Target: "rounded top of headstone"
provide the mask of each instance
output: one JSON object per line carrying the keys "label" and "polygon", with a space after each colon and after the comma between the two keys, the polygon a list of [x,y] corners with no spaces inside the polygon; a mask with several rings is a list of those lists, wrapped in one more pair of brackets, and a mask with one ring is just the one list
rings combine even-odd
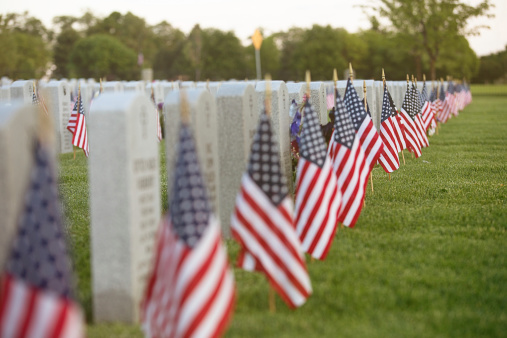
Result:
{"label": "rounded top of headstone", "polygon": [[296,83],[292,82],[293,83],[286,83],[287,89],[289,93],[289,94],[294,93],[304,93],[304,92],[306,89],[306,83],[304,82],[300,82]]}
{"label": "rounded top of headstone", "polygon": [[245,82],[237,82],[235,83],[225,83],[221,85],[218,89],[216,96],[217,98],[221,97],[236,96],[244,95],[248,89],[249,90],[254,91],[254,87],[252,84]]}
{"label": "rounded top of headstone", "polygon": [[143,93],[133,91],[129,92],[105,92],[100,95],[94,99],[93,103],[90,108],[90,115],[100,112],[104,114],[112,113],[116,113],[120,111],[125,111],[134,103],[139,100],[147,100],[148,103],[152,103],[151,102],[148,97]]}
{"label": "rounded top of headstone", "polygon": [[[287,87],[284,81],[278,80],[274,80],[276,81],[270,81],[271,89],[273,91],[277,91],[282,89],[283,88],[287,89]],[[264,92],[266,89],[266,81],[260,81],[258,82],[257,83],[255,89],[258,92]]]}
{"label": "rounded top of headstone", "polygon": [[[214,102],[214,99],[211,93],[205,88],[191,88],[189,89],[184,89],[188,103],[191,104],[197,102],[202,99],[206,99]],[[166,95],[164,106],[175,105],[175,104],[179,105],[181,95],[181,91],[171,91]]]}
{"label": "rounded top of headstone", "polygon": [[315,82],[310,82],[310,89],[313,90],[320,90],[324,88],[324,82],[318,81],[313,81]]}

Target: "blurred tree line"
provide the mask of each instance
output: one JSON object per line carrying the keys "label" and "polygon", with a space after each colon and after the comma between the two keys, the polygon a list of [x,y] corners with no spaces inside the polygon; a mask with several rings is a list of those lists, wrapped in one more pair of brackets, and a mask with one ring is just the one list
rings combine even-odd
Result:
{"label": "blurred tree line", "polygon": [[[234,33],[211,28],[204,29],[196,25],[188,35],[164,21],[152,26],[148,25],[145,20],[129,12],[125,14],[114,12],[104,18],[98,18],[88,11],[82,17],[60,16],[53,18],[53,29],[48,29],[37,19],[25,12],[21,14],[8,14],[0,16],[0,44],[3,50],[0,56],[0,75],[16,79],[41,77],[51,69],[51,78],[94,78],[105,77],[109,80],[132,80],[140,78],[141,68],[152,68],[156,79],[219,80],[255,78],[256,71],[253,45],[244,46]],[[372,28],[356,33],[349,33],[345,29],[328,26],[315,25],[309,29],[293,28],[264,37],[260,53],[263,74],[269,72],[275,79],[288,80],[304,80],[305,69],[311,69],[313,80],[331,80],[333,67],[337,69],[341,75],[351,61],[358,78],[381,79],[381,68],[385,68],[388,79],[403,80],[407,73],[415,73],[419,79],[423,73],[445,75],[482,81],[493,81],[501,69],[505,75],[507,50],[494,56],[478,59],[460,30],[447,30],[445,39],[438,46],[438,59],[428,52],[412,37],[406,24],[382,27],[373,14],[370,19]],[[377,10],[381,16],[390,12]],[[138,63],[141,53],[143,64]]]}

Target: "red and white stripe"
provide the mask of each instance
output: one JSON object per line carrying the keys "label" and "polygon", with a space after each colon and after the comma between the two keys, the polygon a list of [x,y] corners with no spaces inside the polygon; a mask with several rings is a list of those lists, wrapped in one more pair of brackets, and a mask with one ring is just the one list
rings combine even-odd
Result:
{"label": "red and white stripe", "polygon": [[390,117],[381,123],[380,130],[380,136],[384,145],[382,152],[379,159],[379,162],[386,173],[390,173],[398,169],[400,165],[399,160],[398,153],[398,149],[399,145],[397,146],[396,132],[395,132],[392,121],[392,117]]}
{"label": "red and white stripe", "polygon": [[421,146],[422,147],[428,147],[429,143],[428,139],[426,135],[426,130],[424,129],[423,122],[421,116],[419,113],[415,115],[414,121],[417,128],[417,134],[419,138]]}
{"label": "red and white stripe", "polygon": [[87,135],[86,123],[84,114],[77,114],[76,124],[75,131],[73,136],[72,143],[75,146],[77,146],[83,150],[87,158],[89,154],[89,146],[88,142]]}
{"label": "red and white stripe", "polygon": [[357,136],[356,136],[359,140],[360,144],[364,151],[366,162],[369,168],[369,171],[371,171],[378,160],[383,149],[384,145],[370,117],[366,116],[357,132]]}
{"label": "red and white stripe", "polygon": [[305,303],[312,291],[310,280],[306,267],[299,238],[294,227],[293,212],[293,202],[288,194],[283,201],[276,206],[272,202],[246,172],[241,180],[241,189],[236,200],[235,211],[231,220],[231,231],[233,236],[241,245],[251,257],[246,256],[246,262],[253,266],[257,265],[266,275],[271,285],[291,308],[298,307]]}
{"label": "red and white stripe", "polygon": [[404,125],[403,120],[399,114],[399,111],[396,116],[392,116],[392,124],[394,128],[396,136],[398,153],[407,148],[404,133]]}
{"label": "red and white stripe", "polygon": [[414,155],[417,158],[421,156],[421,147],[419,139],[416,132],[417,128],[414,121],[402,107],[398,115],[402,119],[403,123],[403,128],[404,136],[406,143],[407,147]]}
{"label": "red and white stripe", "polygon": [[426,101],[423,106],[421,116],[422,114],[422,118],[423,126],[424,130],[428,130],[429,128],[434,115],[431,103],[428,101]]}
{"label": "red and white stripe", "polygon": [[195,247],[190,248],[181,241],[173,232],[170,217],[164,217],[158,232],[155,265],[149,280],[145,299],[142,305],[142,323],[145,334],[149,337],[185,337],[220,336],[224,331],[231,315],[234,302],[234,282],[233,275],[227,263],[227,255],[222,243],[219,225],[216,219],[211,215],[210,223]]}
{"label": "red and white stripe", "polygon": [[83,316],[81,310],[73,301],[59,296],[48,290],[44,290],[34,287],[19,279],[9,274],[4,274],[1,281],[0,300],[0,337],[74,337],[79,338],[84,336]]}
{"label": "red and white stripe", "polygon": [[350,150],[334,140],[335,138],[333,133],[330,145],[328,149],[328,156],[332,159],[333,169],[338,179],[338,183],[342,196],[342,202],[338,218],[339,222],[346,226],[354,227],[361,212],[365,195],[365,190],[370,169],[366,161],[365,153],[359,142],[357,136]]}
{"label": "red and white stripe", "polygon": [[297,171],[295,210],[295,220],[297,232],[301,241],[302,249],[316,259],[323,260],[326,256],[334,238],[337,224],[338,213],[341,205],[341,194],[337,184],[337,178],[327,155],[322,168],[312,162],[307,160],[303,156],[299,159]]}
{"label": "red and white stripe", "polygon": [[77,110],[72,110],[70,116],[67,126],[67,129],[73,134],[74,134],[76,126],[77,118],[77,114],[78,116]]}

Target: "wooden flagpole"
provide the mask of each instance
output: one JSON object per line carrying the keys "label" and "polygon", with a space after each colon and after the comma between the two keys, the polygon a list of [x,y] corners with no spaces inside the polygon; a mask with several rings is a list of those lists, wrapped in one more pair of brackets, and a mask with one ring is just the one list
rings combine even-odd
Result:
{"label": "wooden flagpole", "polygon": [[349,63],[349,77],[351,81],[352,84],[353,82],[353,77],[354,79],[353,73],[353,69],[351,63]]}
{"label": "wooden flagpole", "polygon": [[[265,94],[265,107],[266,115],[269,117],[271,114],[271,76],[270,74],[266,74],[265,79],[266,84],[265,89],[266,87]],[[272,313],[276,312],[275,293],[274,289],[270,284],[269,287],[268,299],[269,305],[269,311]]]}
{"label": "wooden flagpole", "polygon": [[[366,89],[366,84],[364,79],[363,81],[363,92],[364,96],[363,101],[364,99],[364,103],[365,113],[367,110],[367,106]],[[370,178],[372,194],[374,191],[373,182],[372,173],[370,170]]]}

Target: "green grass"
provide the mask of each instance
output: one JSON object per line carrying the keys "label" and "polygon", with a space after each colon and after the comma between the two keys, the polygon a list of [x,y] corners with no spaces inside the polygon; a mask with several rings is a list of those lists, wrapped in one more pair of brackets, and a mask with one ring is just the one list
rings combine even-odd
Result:
{"label": "green grass", "polygon": [[474,96],[482,95],[498,95],[507,96],[507,85],[497,85],[477,84],[473,84],[475,85],[471,85],[471,90]]}
{"label": "green grass", "polygon": [[[430,138],[430,147],[423,150],[422,158],[414,159],[405,151],[406,164],[389,177],[379,166],[373,170],[374,193],[368,190],[365,207],[355,229],[340,228],[325,262],[307,260],[314,292],[305,305],[292,311],[277,297],[275,314],[268,311],[268,284],[262,275],[235,269],[237,296],[234,317],[225,336],[232,337],[292,337],[329,336],[354,337],[501,337],[507,332],[507,131],[507,97],[476,97],[473,103],[457,118],[453,118],[439,129],[439,134]],[[61,155],[61,188],[73,249],[73,258],[78,278],[79,298],[87,313],[87,319],[91,319],[91,289],[90,285],[88,197],[86,161],[80,152],[75,162],[70,155]],[[142,336],[138,327],[118,324],[90,324],[87,331],[89,337]],[[236,242],[227,241],[229,256],[234,261],[238,251]],[[164,180],[162,196],[166,196]],[[161,175],[165,178],[165,169],[161,169]]]}

